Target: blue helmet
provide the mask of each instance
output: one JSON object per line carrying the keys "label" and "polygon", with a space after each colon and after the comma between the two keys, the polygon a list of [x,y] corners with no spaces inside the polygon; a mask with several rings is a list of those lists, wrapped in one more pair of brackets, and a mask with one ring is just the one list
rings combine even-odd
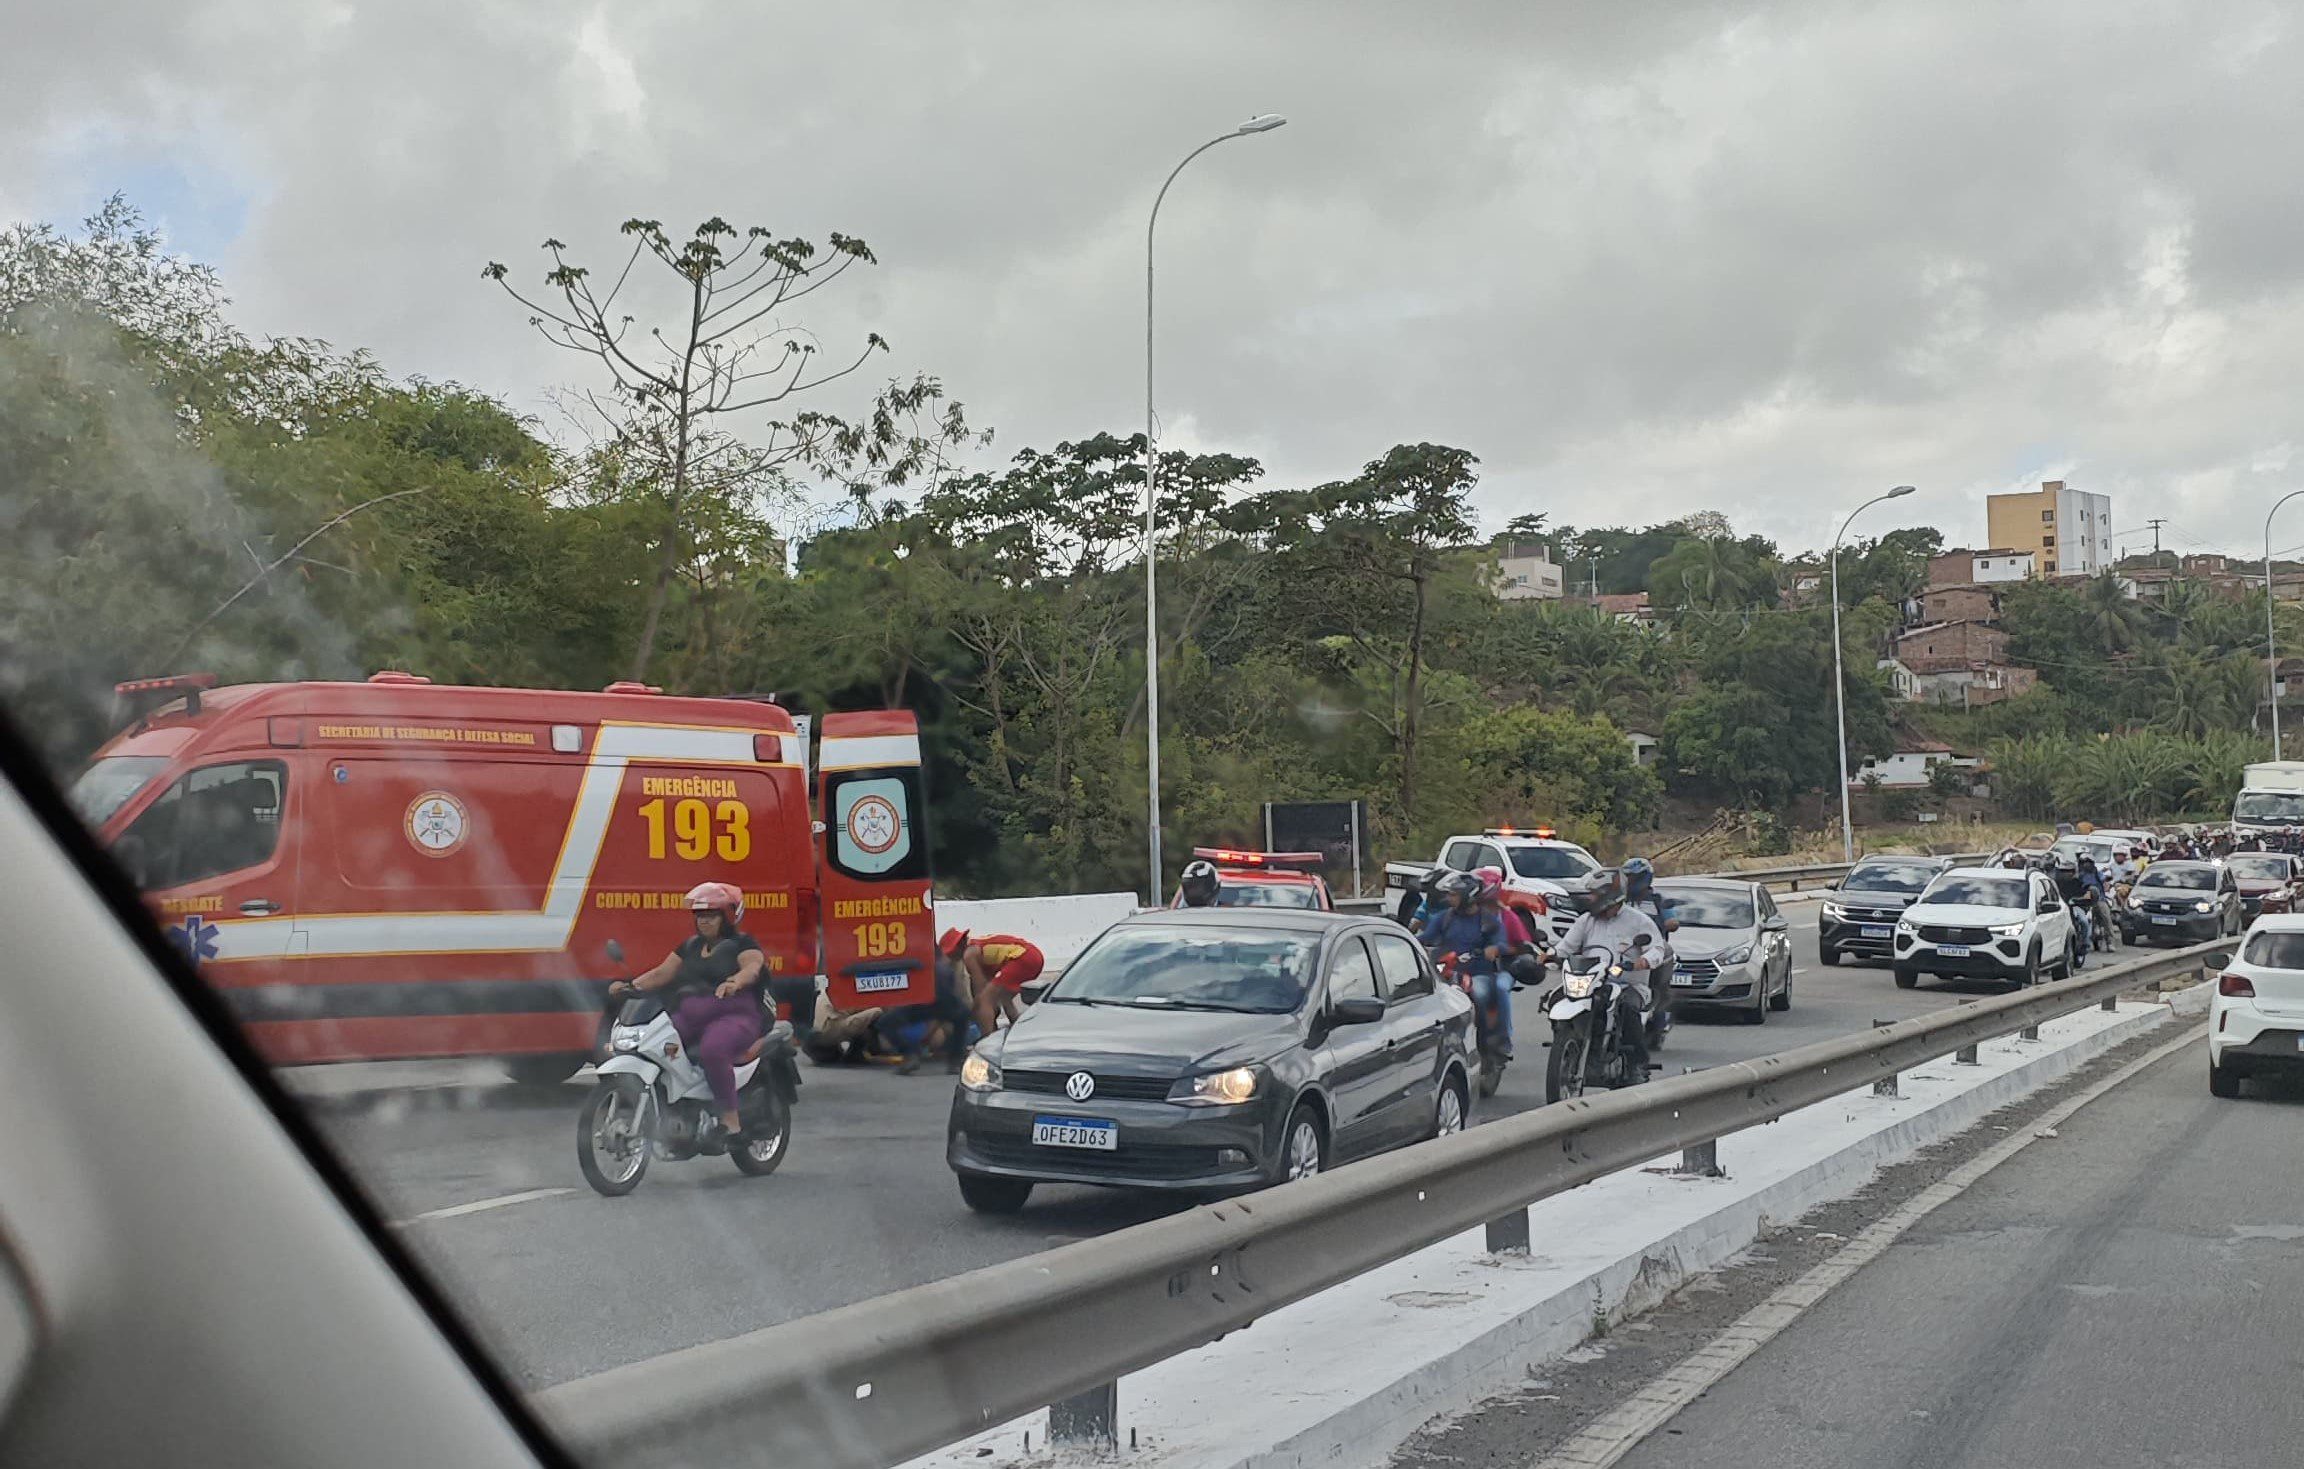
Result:
{"label": "blue helmet", "polygon": [[1624,861],[1620,868],[1629,897],[1635,899],[1644,896],[1652,886],[1655,875],[1652,863],[1646,858],[1635,856]]}

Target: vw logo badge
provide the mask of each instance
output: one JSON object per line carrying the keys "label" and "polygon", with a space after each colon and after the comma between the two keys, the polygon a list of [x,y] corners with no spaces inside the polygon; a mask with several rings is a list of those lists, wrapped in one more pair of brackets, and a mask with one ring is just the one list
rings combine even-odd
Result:
{"label": "vw logo badge", "polygon": [[1093,1094],[1095,1089],[1095,1079],[1090,1073],[1083,1071],[1074,1073],[1067,1078],[1064,1088],[1066,1095],[1075,1102],[1087,1101]]}

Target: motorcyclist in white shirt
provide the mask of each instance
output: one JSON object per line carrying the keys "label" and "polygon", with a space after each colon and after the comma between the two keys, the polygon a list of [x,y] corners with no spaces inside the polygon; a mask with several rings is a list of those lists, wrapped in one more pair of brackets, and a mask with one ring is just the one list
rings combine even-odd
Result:
{"label": "motorcyclist in white shirt", "polygon": [[[1621,977],[1618,1023],[1620,1035],[1638,1063],[1647,1064],[1644,1017],[1654,998],[1647,977],[1650,972],[1669,968],[1672,956],[1662,933],[1648,915],[1627,907],[1624,879],[1619,871],[1607,870],[1596,875],[1597,882],[1590,892],[1587,909],[1574,920],[1557,949],[1564,959],[1573,960],[1596,948],[1611,953],[1627,972]],[[1635,949],[1634,939],[1645,934],[1647,945]]]}

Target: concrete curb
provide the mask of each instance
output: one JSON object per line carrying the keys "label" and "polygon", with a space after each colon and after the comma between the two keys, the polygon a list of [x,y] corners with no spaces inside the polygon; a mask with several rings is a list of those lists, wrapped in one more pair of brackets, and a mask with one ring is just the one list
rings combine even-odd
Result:
{"label": "concrete curb", "polygon": [[[1228,1469],[1308,1469],[1312,1466],[1383,1465],[1400,1443],[1435,1417],[1460,1413],[1524,1384],[1529,1362],[1558,1356],[1589,1340],[1599,1323],[1622,1321],[1654,1306],[1697,1274],[1722,1267],[1772,1225],[1857,1191],[1881,1168],[1968,1128],[1987,1115],[2069,1074],[2098,1056],[2171,1020],[2206,1011],[2208,985],[2172,993],[2162,1013],[2143,1013],[2072,1042],[1830,1155],[1756,1194],[1726,1203],[1703,1219],[1610,1264],[1460,1348],[1409,1370],[1384,1392],[1368,1396],[1289,1439],[1230,1461]],[[1721,1142],[1731,1166],[1735,1137]]]}

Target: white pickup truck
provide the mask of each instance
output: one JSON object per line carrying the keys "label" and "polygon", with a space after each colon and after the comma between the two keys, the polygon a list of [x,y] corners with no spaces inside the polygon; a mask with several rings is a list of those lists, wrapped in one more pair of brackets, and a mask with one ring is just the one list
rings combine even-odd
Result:
{"label": "white pickup truck", "polygon": [[1406,923],[1422,899],[1424,878],[1438,866],[1466,872],[1487,865],[1503,871],[1506,893],[1540,902],[1554,941],[1562,937],[1581,910],[1591,875],[1603,866],[1586,848],[1556,838],[1550,828],[1520,829],[1500,826],[1475,834],[1455,836],[1444,842],[1436,863],[1403,862],[1386,864],[1385,912]]}

